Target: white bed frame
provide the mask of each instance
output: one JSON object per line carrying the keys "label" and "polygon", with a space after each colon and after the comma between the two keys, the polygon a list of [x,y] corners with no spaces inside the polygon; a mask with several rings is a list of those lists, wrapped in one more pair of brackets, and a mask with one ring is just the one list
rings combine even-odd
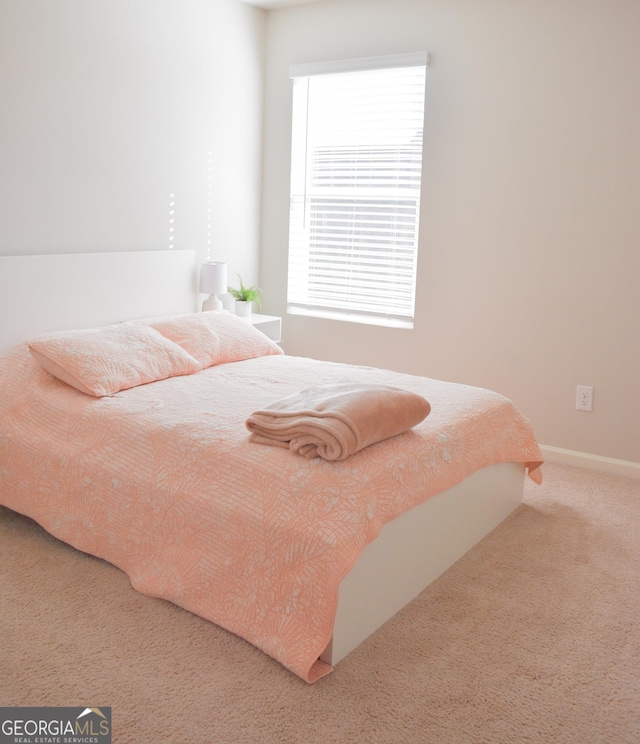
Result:
{"label": "white bed frame", "polygon": [[[457,486],[432,498],[384,526],[376,539],[366,547],[356,565],[341,583],[333,639],[321,657],[324,662],[335,665],[483,538],[522,503],[525,469],[519,463],[504,463],[482,469]],[[152,251],[0,257],[0,354],[21,342],[50,331],[98,326],[137,318],[195,312],[197,296],[197,271],[194,251],[165,250]]]}
{"label": "white bed frame", "polygon": [[194,250],[165,250],[126,252],[14,256],[0,257],[0,354],[21,342],[50,331],[93,327],[115,323],[130,319],[194,312],[196,308],[197,277]]}

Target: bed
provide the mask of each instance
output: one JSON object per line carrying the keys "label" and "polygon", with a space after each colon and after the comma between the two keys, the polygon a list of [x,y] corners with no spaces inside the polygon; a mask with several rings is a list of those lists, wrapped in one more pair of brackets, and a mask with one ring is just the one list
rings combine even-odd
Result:
{"label": "bed", "polygon": [[[529,423],[510,401],[494,392],[383,370],[291,357],[246,322],[205,313],[220,342],[210,364],[190,367],[179,341],[188,347],[191,336],[170,335],[177,329],[200,327],[205,319],[195,312],[195,255],[189,251],[146,252],[0,258],[0,504],[31,517],[58,538],[120,567],[141,593],[167,599],[245,638],[309,683],[319,679],[519,506],[526,474],[539,481],[542,458]],[[304,458],[285,449],[250,443],[245,421],[252,412],[301,389],[328,382],[364,382],[411,390],[431,402],[432,411],[417,427],[367,448],[340,462]],[[172,344],[172,372],[99,397],[72,387],[36,356],[60,330],[94,329],[146,339],[151,332]]]}

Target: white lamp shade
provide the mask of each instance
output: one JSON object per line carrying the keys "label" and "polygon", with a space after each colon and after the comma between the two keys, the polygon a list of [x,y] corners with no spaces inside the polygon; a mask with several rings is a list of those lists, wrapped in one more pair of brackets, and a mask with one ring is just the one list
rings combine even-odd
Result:
{"label": "white lamp shade", "polygon": [[227,264],[222,262],[203,262],[200,267],[199,290],[201,293],[214,295],[227,293]]}

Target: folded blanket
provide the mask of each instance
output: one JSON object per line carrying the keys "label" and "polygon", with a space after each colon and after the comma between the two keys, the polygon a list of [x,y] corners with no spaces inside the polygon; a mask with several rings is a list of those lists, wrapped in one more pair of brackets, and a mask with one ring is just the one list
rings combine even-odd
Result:
{"label": "folded blanket", "polygon": [[335,383],[316,386],[279,400],[261,410],[254,412],[245,423],[251,434],[250,441],[287,448],[309,459],[319,457],[332,461],[344,459],[367,446],[404,432],[421,422],[430,413],[430,405],[421,395],[389,386],[374,384]]}

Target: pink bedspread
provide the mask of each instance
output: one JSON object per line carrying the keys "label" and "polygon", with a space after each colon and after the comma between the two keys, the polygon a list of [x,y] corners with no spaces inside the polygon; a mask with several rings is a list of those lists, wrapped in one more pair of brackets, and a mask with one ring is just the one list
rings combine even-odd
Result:
{"label": "pink bedspread", "polygon": [[[491,462],[514,461],[527,463],[532,478],[539,481],[542,457],[529,424],[507,398],[485,390],[369,368],[356,367],[285,356],[269,356],[212,367],[192,375],[166,379],[97,400],[74,390],[39,368],[23,345],[0,359],[0,503],[29,516],[58,538],[121,567],[139,592],[169,600],[224,627],[256,645],[309,683],[331,670],[317,659],[331,639],[340,582],[383,524]],[[252,444],[244,424],[251,412],[296,391],[319,383],[353,381],[386,384],[417,392],[431,402],[432,413],[413,430],[367,448],[344,461],[308,460],[283,449]]]}

